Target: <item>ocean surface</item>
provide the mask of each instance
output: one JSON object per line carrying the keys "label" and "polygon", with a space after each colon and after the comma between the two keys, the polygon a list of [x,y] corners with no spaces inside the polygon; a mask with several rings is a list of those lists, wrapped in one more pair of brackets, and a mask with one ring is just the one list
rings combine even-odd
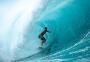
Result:
{"label": "ocean surface", "polygon": [[[90,62],[90,0],[0,0],[0,62]],[[38,37],[38,36],[44,29],[44,27],[47,27],[50,32],[51,33],[46,33],[44,37],[46,38],[46,42],[43,47],[42,49],[39,49],[41,41]]]}

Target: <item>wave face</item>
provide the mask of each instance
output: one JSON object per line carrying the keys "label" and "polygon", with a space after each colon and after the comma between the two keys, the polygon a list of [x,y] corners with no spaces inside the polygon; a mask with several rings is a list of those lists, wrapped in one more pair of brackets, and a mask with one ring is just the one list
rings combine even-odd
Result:
{"label": "wave face", "polygon": [[[13,6],[8,5],[11,11],[10,11],[6,8],[10,14],[11,15],[2,16],[0,15],[0,19],[4,22],[0,21],[2,23],[0,27],[3,27],[1,32],[0,35],[0,44],[3,44],[0,47],[2,51],[0,54],[1,55],[0,58],[4,58],[2,59],[0,59],[2,62],[6,62],[8,59],[8,62],[81,62],[90,62],[90,1],[80,0],[41,0],[35,1],[37,0],[31,1],[26,0],[24,1],[19,1],[17,4],[17,1],[13,1],[15,2]],[[51,33],[46,33],[45,38],[46,38],[46,42],[43,49],[38,49],[38,48],[40,45],[40,39],[38,38],[38,34],[42,31],[44,27],[48,27],[48,29],[50,32]],[[22,7],[23,3],[25,6]],[[8,18],[4,19],[2,19],[6,17]],[[4,23],[9,23],[8,25]],[[4,54],[5,53],[4,57],[2,54]],[[8,6],[4,6],[2,7],[6,7]],[[2,40],[3,42],[3,43],[1,42]],[[9,16],[12,15],[14,16]],[[10,3],[12,3],[11,1]],[[4,27],[2,26],[6,26]],[[2,36],[3,34],[3,38]],[[29,3],[30,2],[32,3]],[[31,7],[28,7],[29,6]],[[14,8],[11,8],[12,7]],[[15,10],[17,11],[14,11]],[[5,21],[6,20],[8,21]]]}

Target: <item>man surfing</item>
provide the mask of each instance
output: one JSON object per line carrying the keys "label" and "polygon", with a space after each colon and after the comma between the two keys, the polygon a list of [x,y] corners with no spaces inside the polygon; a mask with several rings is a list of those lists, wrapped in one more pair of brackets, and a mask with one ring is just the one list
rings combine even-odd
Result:
{"label": "man surfing", "polygon": [[46,41],[45,37],[43,36],[48,32],[49,32],[46,26],[43,31],[39,34],[39,38],[41,41],[41,46],[43,46],[43,45]]}

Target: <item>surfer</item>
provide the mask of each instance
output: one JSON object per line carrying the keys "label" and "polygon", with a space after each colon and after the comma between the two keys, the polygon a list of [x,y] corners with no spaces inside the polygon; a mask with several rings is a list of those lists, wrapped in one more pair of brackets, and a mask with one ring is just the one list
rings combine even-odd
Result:
{"label": "surfer", "polygon": [[45,37],[43,36],[48,32],[49,32],[46,26],[43,31],[39,34],[39,38],[41,41],[41,46],[43,46],[43,45],[46,41]]}

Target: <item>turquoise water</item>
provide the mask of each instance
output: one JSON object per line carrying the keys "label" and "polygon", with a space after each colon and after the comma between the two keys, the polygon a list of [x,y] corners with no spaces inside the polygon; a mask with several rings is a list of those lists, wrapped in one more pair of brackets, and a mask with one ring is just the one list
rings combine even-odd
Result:
{"label": "turquoise water", "polygon": [[[4,14],[3,12],[2,14],[3,10],[0,13],[1,13],[0,17],[1,21],[0,22],[2,29],[3,29],[0,34],[0,44],[2,44],[2,46],[0,46],[1,49],[4,53],[1,52],[0,54],[2,59],[0,59],[2,62],[6,62],[8,59],[8,62],[90,62],[90,1],[82,0],[41,0],[35,1],[31,3],[27,0],[26,1],[22,0],[24,1],[19,1],[17,4],[17,1],[13,1],[7,3],[8,2],[1,1],[3,6],[0,6],[5,11],[5,8],[11,14],[6,16],[1,16]],[[38,48],[40,45],[40,41],[38,38],[38,34],[44,29],[42,28],[46,27],[47,25],[48,29],[51,33],[47,33],[45,36],[46,40],[47,40],[45,44],[43,49],[39,50]],[[9,6],[5,6],[5,4],[6,2],[8,5]],[[7,8],[9,7],[12,11],[12,12]],[[23,4],[25,4],[26,5],[22,7]],[[8,32],[2,32],[6,30]],[[10,5],[13,3],[13,6]],[[7,18],[5,20],[4,20],[5,17]],[[50,51],[47,50],[50,48]],[[4,57],[2,54],[4,54],[5,53]],[[10,27],[6,27],[7,26],[11,26]],[[31,5],[29,7],[28,6],[28,5]],[[37,8],[38,6],[38,9],[34,9]],[[16,6],[14,6],[15,3]],[[12,15],[14,16],[12,17],[13,16],[9,16]],[[8,17],[11,18],[9,19],[8,18]],[[5,21],[6,20],[8,20],[9,21]],[[1,42],[2,40],[3,42],[3,43]],[[35,4],[38,3],[40,4]],[[24,8],[25,10],[22,9]],[[19,4],[20,6],[18,6]],[[20,9],[18,8],[20,7]],[[14,10],[15,8],[15,12]],[[13,19],[13,23],[12,21]],[[11,21],[11,25],[10,24]],[[2,26],[6,26],[4,27]],[[3,38],[2,36],[3,34]],[[13,10],[12,8],[13,7]],[[36,8],[33,8],[34,7]],[[5,39],[7,40],[4,40]]]}

